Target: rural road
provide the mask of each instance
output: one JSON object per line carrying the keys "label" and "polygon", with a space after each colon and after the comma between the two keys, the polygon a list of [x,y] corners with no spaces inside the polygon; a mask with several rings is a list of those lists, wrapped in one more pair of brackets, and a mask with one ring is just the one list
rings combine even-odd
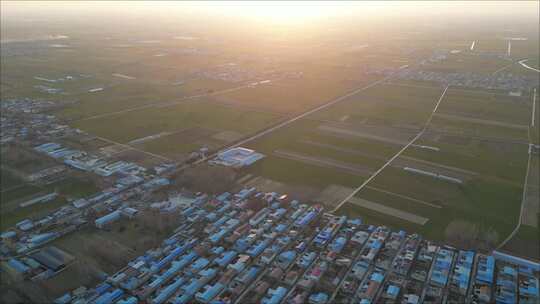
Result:
{"label": "rural road", "polygon": [[[527,197],[527,192],[529,175],[531,164],[531,145],[533,145],[531,138],[529,138],[530,144],[529,142],[528,159],[527,168],[524,181],[523,188],[521,205],[520,209],[520,213],[517,225],[507,238],[500,243],[497,249],[500,249],[505,246],[507,242],[511,240],[518,232],[522,224],[523,218],[523,214],[525,210],[525,206]],[[536,93],[537,95],[536,89],[534,89],[533,98],[533,105],[531,121],[531,127],[534,127],[535,121],[535,115]],[[530,130],[529,135],[530,137]]]}
{"label": "rural road", "polygon": [[536,72],[540,73],[540,70],[532,67],[526,64],[525,62],[529,60],[527,59],[522,59],[524,60],[520,60],[518,63],[524,67],[530,70],[536,71]]}
{"label": "rural road", "polygon": [[396,159],[410,146],[423,135],[432,120],[434,115],[437,110],[447,91],[450,86],[446,86],[439,99],[435,107],[432,112],[421,131],[408,143],[392,157],[380,168],[376,171],[358,187],[348,196],[344,199],[334,208],[333,212],[335,212],[343,205],[352,198],[359,192],[372,180],[377,176]]}
{"label": "rural road", "polygon": [[[354,90],[346,94],[331,100],[326,103],[288,119],[274,126],[259,132],[240,141],[227,146],[214,153],[191,164],[186,164],[174,171],[178,172],[190,167],[197,165],[215,157],[220,153],[229,149],[241,146],[247,143],[262,137],[289,125],[294,122],[306,117],[314,113],[327,108],[344,100],[347,98],[359,93],[383,82],[384,82],[394,76],[398,72],[395,72],[383,78],[364,86]],[[406,66],[400,68],[400,70],[408,67]]]}

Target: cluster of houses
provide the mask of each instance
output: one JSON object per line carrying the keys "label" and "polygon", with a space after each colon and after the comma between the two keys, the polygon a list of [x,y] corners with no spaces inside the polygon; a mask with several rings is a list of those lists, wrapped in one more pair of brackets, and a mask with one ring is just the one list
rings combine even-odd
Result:
{"label": "cluster of houses", "polygon": [[93,172],[104,177],[108,177],[116,173],[119,173],[125,175],[141,175],[145,173],[146,169],[134,163],[123,161],[115,161],[110,163],[106,160],[94,155],[75,149],[71,149],[60,144],[52,142],[48,142],[34,147],[34,150],[44,153],[53,158],[61,160],[67,165],[73,168],[89,172]]}
{"label": "cluster of houses", "polygon": [[[459,249],[427,240],[418,235],[365,224],[360,219],[326,213],[321,205],[308,205],[276,193],[262,193],[251,187],[234,194],[229,193],[213,196],[200,193],[191,197],[173,196],[174,210],[183,217],[174,234],[163,241],[160,246],[149,250],[93,288],[81,287],[56,299],[56,303],[176,303],[255,303],[276,304],[281,303],[312,304],[335,303],[465,303],[536,303],[540,300],[539,289],[540,264],[496,251],[489,255]],[[157,203],[154,208],[171,208],[171,204],[161,206]]]}
{"label": "cluster of houses", "polygon": [[493,89],[512,91],[525,91],[537,85],[537,81],[533,78],[523,75],[517,75],[503,72],[493,75],[470,72],[445,72],[426,70],[416,70],[406,69],[397,72],[396,78],[407,80],[424,81],[438,82],[454,86],[460,86],[472,88]]}
{"label": "cluster of houses", "polygon": [[29,135],[32,133],[40,137],[65,135],[71,133],[76,133],[75,129],[70,128],[66,125],[58,123],[55,116],[43,112],[62,105],[61,103],[44,100],[38,100],[27,98],[22,99],[16,99],[2,100],[0,107],[2,114],[0,118],[0,144],[5,144],[13,142],[18,139],[23,140],[28,139]]}
{"label": "cluster of houses", "polygon": [[35,251],[28,255],[20,257],[13,257],[8,260],[6,269],[11,272],[13,276],[34,281],[44,280],[50,278],[66,268],[74,259],[74,257],[62,250],[54,246],[48,246]]}

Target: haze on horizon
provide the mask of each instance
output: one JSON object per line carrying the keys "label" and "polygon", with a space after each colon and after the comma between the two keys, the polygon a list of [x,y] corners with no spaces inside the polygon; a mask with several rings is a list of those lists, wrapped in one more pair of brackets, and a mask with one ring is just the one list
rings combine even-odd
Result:
{"label": "haze on horizon", "polygon": [[247,3],[240,1],[208,2],[128,1],[106,1],[102,2],[88,1],[73,2],[55,1],[2,1],[1,17],[2,21],[2,41],[22,39],[32,39],[39,36],[61,32],[69,34],[79,33],[83,35],[100,33],[106,34],[163,36],[167,33],[208,29],[219,32],[228,31],[234,34],[242,33],[249,36],[270,33],[293,35],[297,37],[316,35],[335,29],[346,31],[353,25],[355,30],[369,31],[377,35],[385,35],[385,28],[408,28],[418,25],[429,27],[466,28],[471,25],[488,30],[494,25],[505,28],[508,32],[520,31],[530,33],[532,37],[538,34],[538,1],[511,1],[507,2],[491,1],[464,2],[460,1],[410,1],[382,2],[370,1],[362,2],[294,1],[290,2],[268,1],[255,1]]}

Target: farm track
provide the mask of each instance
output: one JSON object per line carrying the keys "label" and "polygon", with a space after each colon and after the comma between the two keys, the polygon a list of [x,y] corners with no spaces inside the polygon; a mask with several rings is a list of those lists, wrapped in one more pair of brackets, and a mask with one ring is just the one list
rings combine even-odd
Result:
{"label": "farm track", "polygon": [[336,207],[333,211],[334,212],[336,211],[359,192],[372,180],[377,176],[396,159],[410,146],[424,134],[431,122],[435,113],[444,97],[449,87],[448,85],[443,91],[436,104],[432,112],[421,131],[407,144],[392,157],[382,166],[376,171],[363,183],[358,187],[347,197],[340,203]]}

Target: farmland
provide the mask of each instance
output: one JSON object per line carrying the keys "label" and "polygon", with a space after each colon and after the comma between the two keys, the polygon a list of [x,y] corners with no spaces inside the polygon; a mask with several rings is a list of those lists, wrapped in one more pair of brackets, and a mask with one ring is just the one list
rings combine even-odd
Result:
{"label": "farmland", "polygon": [[279,117],[273,114],[234,109],[230,107],[224,106],[205,100],[200,99],[165,107],[155,107],[147,109],[127,112],[109,116],[75,122],[74,126],[95,135],[123,143],[164,132],[172,132],[191,127],[202,126],[208,128],[230,130],[241,132],[250,132],[261,128],[276,121]]}
{"label": "farmland", "polygon": [[[98,190],[97,186],[90,180],[75,176],[46,185],[36,185],[26,183],[20,186],[0,193],[1,198],[0,203],[2,220],[0,229],[6,229],[27,218],[38,218],[66,204],[70,201],[93,194]],[[45,203],[39,203],[25,207],[21,207],[20,204],[37,197],[53,192],[55,191],[60,195],[53,200]]]}

